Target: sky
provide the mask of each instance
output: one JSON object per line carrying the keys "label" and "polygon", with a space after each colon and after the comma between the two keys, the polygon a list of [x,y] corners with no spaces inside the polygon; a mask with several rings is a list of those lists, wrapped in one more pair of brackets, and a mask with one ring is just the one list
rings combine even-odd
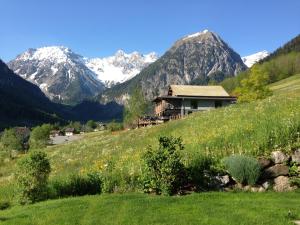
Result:
{"label": "sky", "polygon": [[142,53],[148,53],[154,51],[161,55],[170,48],[175,41],[187,35],[206,29],[215,32],[237,52],[242,56],[248,55],[263,50],[273,51],[300,33],[300,0],[183,0],[105,0],[0,0],[0,19],[1,23],[0,36],[0,58],[7,62],[28,49],[56,45],[69,47],[75,52],[86,57],[103,57],[113,55],[119,48],[127,52],[138,51]]}

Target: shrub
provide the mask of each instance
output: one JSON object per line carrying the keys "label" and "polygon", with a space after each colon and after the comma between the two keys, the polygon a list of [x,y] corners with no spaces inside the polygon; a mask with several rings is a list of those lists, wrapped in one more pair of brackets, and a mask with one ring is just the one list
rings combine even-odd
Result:
{"label": "shrub", "polygon": [[29,142],[30,144],[30,148],[42,148],[46,147],[49,143],[49,138],[50,132],[52,128],[51,125],[47,124],[43,124],[42,126],[38,126],[33,129],[31,133]]}
{"label": "shrub", "polygon": [[199,155],[195,156],[194,156],[188,164],[187,171],[189,179],[189,183],[194,187],[195,187],[197,191],[201,191],[211,189],[212,187],[211,182],[212,184],[212,176],[217,175],[220,171],[215,168],[217,163],[216,160],[209,156],[197,154]]}
{"label": "shrub", "polygon": [[185,173],[185,168],[181,160],[181,156],[180,151],[184,149],[181,138],[167,137],[159,137],[159,146],[157,149],[153,149],[150,145],[143,157],[145,165],[143,178],[144,190],[146,192],[154,192],[157,194],[163,194],[170,195],[179,192],[185,183],[186,178]]}
{"label": "shrub", "polygon": [[259,164],[258,161],[254,158],[242,155],[233,155],[224,159],[224,164],[230,175],[238,182],[242,184],[245,184],[254,185],[258,179],[260,175],[261,169]]}
{"label": "shrub", "polygon": [[23,149],[22,141],[21,138],[18,137],[14,129],[5,129],[2,136],[1,137],[1,142],[5,151],[9,152],[10,157],[12,158],[12,151],[16,150],[19,151]]}
{"label": "shrub", "polygon": [[20,200],[19,198],[21,204],[32,203],[43,200],[47,197],[47,185],[48,179],[51,169],[49,161],[45,153],[41,151],[33,151],[27,156],[21,159],[18,163],[17,179],[19,188],[21,193],[20,194]]}
{"label": "shrub", "polygon": [[75,174],[72,175],[65,181],[58,180],[53,182],[51,186],[55,194],[54,195],[55,198],[59,197],[76,196],[91,195],[100,194],[101,192],[101,186],[102,182],[101,179],[100,174],[96,173],[89,173],[88,175],[82,176]]}
{"label": "shrub", "polygon": [[105,167],[101,169],[102,183],[102,191],[106,193],[110,193],[117,192],[121,193],[124,192],[130,192],[134,191],[141,190],[140,174],[137,173],[137,171],[133,171],[129,168],[125,166],[121,166],[117,167],[115,161],[111,160],[108,160]]}
{"label": "shrub", "polygon": [[113,121],[107,124],[107,129],[112,132],[115,131],[121,130],[123,129],[123,125],[122,123],[118,123],[118,122]]}
{"label": "shrub", "polygon": [[4,210],[10,207],[10,202],[8,201],[0,201],[0,210]]}

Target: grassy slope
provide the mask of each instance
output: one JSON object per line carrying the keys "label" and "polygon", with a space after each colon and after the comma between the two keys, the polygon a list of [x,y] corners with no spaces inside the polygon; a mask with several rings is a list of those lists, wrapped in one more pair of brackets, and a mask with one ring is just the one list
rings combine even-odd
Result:
{"label": "grassy slope", "polygon": [[284,94],[288,92],[290,93],[294,92],[298,92],[300,89],[300,74],[299,74],[288,78],[272,84],[270,85],[270,89],[276,93],[279,94]]}
{"label": "grassy slope", "polygon": [[270,224],[277,225],[292,224],[288,214],[289,210],[294,214],[295,218],[299,218],[300,214],[299,193],[203,193],[180,197],[151,196],[140,194],[115,194],[96,196],[90,196],[49,201],[27,206],[17,206],[11,209],[0,212],[0,224],[26,224],[30,225],[45,224],[51,225],[70,224],[103,224],[107,225],[112,224],[126,224],[130,225],[139,224],[210,224],[208,225],[235,224]]}
{"label": "grassy slope", "polygon": [[[108,133],[90,133],[83,139],[73,143],[47,148],[53,168],[52,176],[64,175],[76,171],[84,172],[90,168],[96,168],[101,169],[108,159],[116,162],[117,166],[130,173],[138,173],[140,155],[148,144],[155,144],[157,136],[171,134],[182,137],[186,145],[186,158],[191,158],[195,155],[208,151],[212,154],[219,156],[241,151],[251,154],[261,154],[267,150],[263,148],[270,138],[281,140],[288,137],[279,135],[290,130],[295,122],[299,121],[300,90],[297,86],[300,80],[300,76],[298,75],[272,85],[271,87],[276,93],[272,98],[262,101],[245,105],[237,105],[227,108],[215,110],[211,112],[198,113],[179,121],[172,122],[155,127],[116,133],[112,135]],[[299,193],[204,193],[181,197],[161,197],[136,194],[90,196],[48,201],[24,207],[15,206],[8,210],[0,211],[0,224],[288,224],[290,220],[287,216],[289,210],[296,213],[296,218],[300,217]],[[11,197],[13,187],[5,185],[0,188],[0,199]],[[2,173],[9,176],[14,169],[15,163],[11,162],[0,168]],[[2,179],[2,184],[7,184],[7,179]]]}
{"label": "grassy slope", "polygon": [[[52,170],[52,176],[62,176],[75,172],[84,172],[90,169],[100,169],[104,167],[108,160],[114,162],[117,168],[128,173],[139,173],[140,169],[140,157],[142,153],[148,145],[156,145],[158,136],[167,135],[182,136],[186,149],[185,153],[186,164],[196,156],[194,155],[205,154],[210,154],[219,158],[232,153],[242,153],[254,155],[260,155],[267,154],[273,148],[278,148],[282,146],[289,148],[293,138],[297,130],[300,126],[300,89],[296,88],[300,81],[300,74],[285,80],[272,85],[275,92],[274,96],[265,100],[242,105],[236,105],[207,112],[201,112],[193,114],[188,117],[178,121],[172,121],[168,123],[157,126],[128,131],[119,132],[112,134],[108,132],[102,132],[87,134],[85,138],[72,143],[56,146],[48,147],[47,152],[51,160]],[[15,162],[11,161],[0,166],[2,177],[0,175],[0,183],[7,183],[15,166]]]}
{"label": "grassy slope", "polygon": [[164,135],[182,136],[186,149],[185,154],[187,161],[192,158],[195,154],[202,153],[208,153],[218,157],[222,157],[229,154],[242,152],[247,154],[258,155],[266,154],[270,149],[290,144],[291,135],[300,125],[300,114],[299,110],[300,102],[300,89],[295,88],[300,81],[300,75],[290,78],[288,78],[286,82],[292,85],[285,87],[291,91],[287,92],[279,88],[285,85],[285,80],[273,85],[276,90],[274,96],[265,100],[243,105],[234,105],[230,107],[219,109],[209,112],[204,112],[196,113],[184,119],[177,121],[173,121],[162,125],[135,130],[119,132],[112,135],[109,133],[96,133],[88,134],[85,139],[73,143],[60,146],[49,147],[48,152],[51,158],[55,174],[68,173],[81,169],[87,169],[93,167],[101,168],[108,160],[115,161],[121,168],[135,171],[139,170],[139,163],[140,155],[148,145],[155,145],[159,136]]}

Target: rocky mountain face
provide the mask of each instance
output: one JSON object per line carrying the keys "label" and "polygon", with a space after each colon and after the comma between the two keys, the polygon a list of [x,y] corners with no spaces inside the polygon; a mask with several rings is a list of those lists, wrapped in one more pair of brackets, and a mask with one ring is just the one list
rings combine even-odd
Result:
{"label": "rocky mountain face", "polygon": [[41,91],[39,87],[29,82],[17,75],[11,70],[8,67],[5,63],[0,60],[0,132],[3,128],[15,126],[34,126],[43,123],[52,123],[56,122],[65,123],[69,120],[86,122],[88,120],[93,119],[99,121],[108,121],[114,119],[122,119],[123,107],[115,103],[101,104],[99,102],[89,101],[85,101],[75,106],[69,106],[52,102],[47,98],[45,94]]}
{"label": "rocky mountain face", "polygon": [[122,83],[132,78],[136,75],[143,69],[151,63],[158,59],[158,55],[154,52],[144,55],[138,52],[133,52],[129,54],[126,53],[122,50],[118,50],[115,55],[109,57],[103,58],[98,58],[86,59],[86,66],[92,70],[96,74],[98,79],[104,83],[106,87],[111,87],[118,83]]}
{"label": "rocky mountain face", "polygon": [[39,86],[42,91],[52,100],[59,102],[70,103],[78,103],[84,99],[93,97],[104,89],[104,85],[96,79],[95,74],[86,67],[82,56],[73,53],[70,49],[63,47],[44,47],[37,49],[31,49],[20,55],[14,60],[8,63],[8,66],[17,74],[18,74],[25,79]]}
{"label": "rocky mountain face", "polygon": [[58,46],[52,46],[35,49],[31,49],[21,54],[15,59],[9,62],[8,65],[14,72],[23,78],[35,84],[53,101],[73,104],[78,103],[86,99],[92,98],[102,92],[106,87],[110,87],[115,84],[124,82],[137,74],[146,66],[157,59],[157,55],[153,53],[145,56],[135,51],[131,54],[127,54],[122,51],[118,51],[115,56],[104,58],[97,58],[91,59],[85,58],[73,52],[69,48]]}
{"label": "rocky mountain face", "polygon": [[215,33],[205,30],[204,31],[189,35],[179,40],[159,59],[144,69],[136,76],[130,80],[106,90],[102,95],[101,98],[103,102],[114,100],[120,103],[124,103],[134,88],[138,86],[141,87],[147,99],[151,99],[156,96],[164,93],[170,84],[188,84],[195,83],[205,85],[211,80],[216,80],[220,81],[226,77],[235,75],[241,71],[247,69],[240,56],[231,48]]}
{"label": "rocky mountain face", "polygon": [[253,67],[251,66],[258,62],[270,55],[270,53],[268,51],[264,50],[259,52],[258,52],[254,54],[252,54],[248,56],[242,57],[242,59],[244,63],[248,68]]}

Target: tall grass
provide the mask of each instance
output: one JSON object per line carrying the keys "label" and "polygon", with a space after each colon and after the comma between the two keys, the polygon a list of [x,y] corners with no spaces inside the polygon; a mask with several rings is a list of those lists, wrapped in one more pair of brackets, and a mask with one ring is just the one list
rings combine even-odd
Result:
{"label": "tall grass", "polygon": [[[212,111],[195,113],[181,120],[175,121],[153,127],[142,128],[137,130],[123,131],[113,133],[109,132],[102,132],[87,134],[85,138],[72,143],[56,146],[49,147],[45,149],[49,156],[52,168],[52,177],[58,176],[64,176],[73,173],[86,173],[96,170],[115,177],[118,177],[114,184],[110,185],[109,189],[126,191],[127,190],[135,190],[136,180],[141,172],[141,156],[148,145],[156,145],[159,136],[171,135],[177,137],[182,137],[185,148],[183,156],[187,165],[191,162],[194,157],[198,155],[208,155],[217,160],[232,154],[243,154],[255,156],[263,155],[267,155],[274,149],[280,149],[286,151],[290,151],[294,145],[299,144],[300,120],[300,89],[292,92],[277,94],[267,99],[250,103],[233,105],[229,107],[218,109]],[[11,165],[11,174],[14,169]]]}

